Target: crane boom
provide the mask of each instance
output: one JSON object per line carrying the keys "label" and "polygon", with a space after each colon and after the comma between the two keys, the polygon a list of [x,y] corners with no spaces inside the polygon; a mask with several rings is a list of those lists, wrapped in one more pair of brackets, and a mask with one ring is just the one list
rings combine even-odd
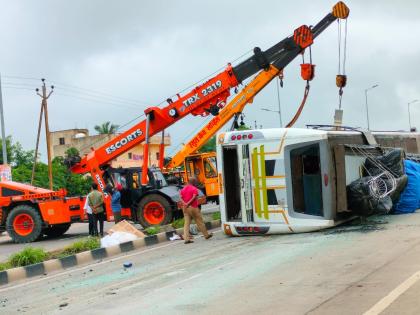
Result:
{"label": "crane boom", "polygon": [[[265,51],[261,51],[257,46],[254,50],[254,55],[234,67],[229,64],[225,70],[202,84],[197,86],[189,92],[182,96],[178,96],[177,100],[168,99],[168,105],[162,108],[152,107],[145,110],[146,118],[126,131],[100,147],[92,151],[71,166],[71,170],[76,173],[91,173],[93,178],[102,190],[106,187],[102,178],[104,168],[114,159],[140,143],[146,141],[143,154],[143,161],[142,183],[147,183],[148,151],[148,141],[149,137],[161,132],[179,120],[190,114],[205,116],[209,114],[217,116],[220,109],[230,95],[230,90],[251,76],[264,69],[268,70],[273,62],[288,63],[307,47],[313,43],[313,38],[320,34],[325,28],[338,18],[346,18],[348,14],[348,9],[343,2],[339,2],[333,7],[333,12],[328,14],[312,29],[304,25],[295,30],[293,35],[284,39]],[[285,51],[292,52],[294,53],[285,53]]]}
{"label": "crane boom", "polygon": [[237,113],[241,113],[246,105],[252,102],[254,97],[274,78],[279,74],[280,70],[271,64],[267,71],[262,71],[256,75],[256,77],[245,87],[221,110],[219,114],[211,119],[204,127],[200,129],[195,136],[174,155],[166,167],[168,168],[172,168],[180,166],[188,155],[192,154],[202,147],[205,143]]}
{"label": "crane boom", "polygon": [[[281,43],[281,49],[275,48],[269,49],[266,53],[272,56],[274,53],[277,59],[266,69],[260,72],[220,111],[219,115],[214,117],[202,128],[197,132],[195,136],[174,155],[166,167],[170,169],[182,165],[186,157],[192,154],[198,150],[221,128],[234,116],[242,112],[245,106],[253,102],[253,98],[263,89],[293,60],[301,53],[299,46],[293,44],[297,42],[296,36],[284,39]],[[295,31],[294,34],[305,33],[310,32],[313,39],[319,35],[324,30],[334,21],[338,18],[346,18],[348,14],[344,10],[339,13],[339,3],[333,8],[333,12],[329,14],[314,27],[311,29],[304,29],[306,26],[302,26]],[[236,71],[242,74],[248,68],[241,65],[238,66]]]}

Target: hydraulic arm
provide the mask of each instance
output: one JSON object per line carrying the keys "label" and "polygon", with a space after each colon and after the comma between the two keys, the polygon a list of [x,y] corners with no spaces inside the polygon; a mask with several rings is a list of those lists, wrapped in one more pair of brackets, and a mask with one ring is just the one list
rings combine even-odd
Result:
{"label": "hydraulic arm", "polygon": [[162,108],[152,107],[145,110],[146,118],[128,130],[97,149],[93,150],[79,161],[71,166],[71,170],[76,173],[83,173],[90,172],[102,190],[106,187],[102,177],[104,168],[115,158],[142,142],[145,142],[143,154],[143,161],[142,184],[147,185],[148,151],[149,137],[163,131],[177,121],[190,114],[206,116],[210,114],[217,116],[220,109],[224,107],[227,99],[230,95],[230,90],[251,76],[262,70],[272,71],[271,63],[279,64],[278,69],[283,68],[282,64],[287,64],[306,48],[313,43],[313,39],[317,36],[329,25],[338,18],[345,18],[348,14],[348,9],[343,2],[339,2],[334,7],[333,12],[328,14],[312,29],[304,25],[295,30],[293,36],[284,39],[267,50],[262,52],[259,48],[254,48],[254,55],[234,67],[229,64],[225,70],[182,96],[178,96],[176,100],[168,99],[168,105]]}
{"label": "hydraulic arm", "polygon": [[[253,98],[272,81],[275,77],[279,75],[284,68],[302,52],[299,48],[299,37],[295,36],[286,39],[283,43],[283,47],[277,54],[277,60],[272,63],[269,67],[259,73],[221,110],[219,114],[211,119],[204,127],[199,130],[195,136],[174,155],[166,167],[170,169],[182,165],[186,157],[200,149],[208,140],[234,116],[242,112],[245,106],[253,102]],[[311,42],[318,35],[337,18],[347,18],[348,14],[348,9],[343,8],[344,3],[338,3],[334,8],[332,13],[328,15],[312,29],[302,26],[294,32],[297,34],[306,34],[307,38],[311,38]],[[241,71],[246,68],[245,66]]]}

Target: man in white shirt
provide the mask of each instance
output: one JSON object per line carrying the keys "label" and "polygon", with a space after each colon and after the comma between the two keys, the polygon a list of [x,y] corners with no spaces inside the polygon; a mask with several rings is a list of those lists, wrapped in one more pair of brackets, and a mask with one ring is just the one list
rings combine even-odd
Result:
{"label": "man in white shirt", "polygon": [[97,233],[97,225],[95,230],[95,223],[92,209],[91,208],[88,203],[88,197],[87,195],[85,202],[84,209],[88,217],[89,231],[89,235],[91,236],[95,236]]}

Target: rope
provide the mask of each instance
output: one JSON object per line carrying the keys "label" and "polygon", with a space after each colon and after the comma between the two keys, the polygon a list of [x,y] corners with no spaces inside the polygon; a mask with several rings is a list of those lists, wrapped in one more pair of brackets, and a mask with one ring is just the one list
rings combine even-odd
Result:
{"label": "rope", "polygon": [[309,93],[310,87],[308,80],[305,88],[304,95],[303,99],[298,109],[298,110],[293,118],[286,126],[286,128],[289,128],[293,126],[300,116],[305,104]]}
{"label": "rope", "polygon": [[340,75],[341,71],[341,32],[341,23],[340,19],[337,20],[338,30],[338,72]]}
{"label": "rope", "polygon": [[345,21],[345,31],[344,44],[344,48],[343,65],[343,73],[345,76],[346,71],[345,70],[346,60],[347,46],[346,48],[347,44],[347,18]]}

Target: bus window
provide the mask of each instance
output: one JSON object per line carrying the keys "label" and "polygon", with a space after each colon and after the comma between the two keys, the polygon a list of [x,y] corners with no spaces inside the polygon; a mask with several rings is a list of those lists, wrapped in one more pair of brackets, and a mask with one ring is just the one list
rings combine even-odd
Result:
{"label": "bus window", "polygon": [[319,145],[315,144],[295,149],[290,151],[292,188],[293,198],[293,207],[295,212],[312,215],[323,216],[322,188],[322,184],[320,160],[320,152]]}

